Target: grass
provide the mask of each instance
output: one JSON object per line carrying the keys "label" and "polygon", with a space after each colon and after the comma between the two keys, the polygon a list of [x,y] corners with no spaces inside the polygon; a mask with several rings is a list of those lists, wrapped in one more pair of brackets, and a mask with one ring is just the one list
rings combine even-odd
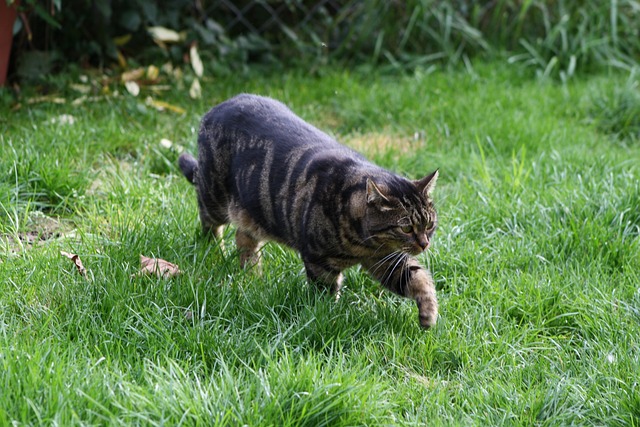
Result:
{"label": "grass", "polygon": [[[73,107],[70,85],[77,77],[70,73],[49,82],[55,95],[67,99],[65,104],[29,103],[25,94],[18,109],[7,93],[0,94],[0,425],[640,425],[640,147],[636,140],[600,124],[611,119],[607,102],[593,94],[615,93],[614,89],[626,83],[633,87],[634,75],[599,75],[577,78],[562,85],[528,77],[521,69],[474,62],[472,72],[417,72],[403,75],[329,71],[310,79],[301,73],[211,80],[203,84],[203,100],[190,101],[185,89],[165,92],[160,97],[144,88],[140,99],[124,94]],[[194,152],[199,118],[211,105],[241,91],[264,93],[288,102],[301,115],[380,164],[414,178],[440,166],[441,175],[436,193],[440,224],[432,251],[422,259],[432,270],[439,289],[441,316],[438,325],[428,333],[419,328],[415,305],[385,292],[359,269],[348,270],[343,297],[337,304],[305,283],[297,254],[272,243],[265,248],[263,276],[240,271],[229,228],[223,250],[200,236],[193,188],[179,175],[176,162],[180,146]],[[156,256],[178,264],[185,273],[169,280],[136,276],[139,255]],[[185,115],[157,111],[143,102],[147,94],[186,109]],[[88,272],[85,279],[59,251],[79,253]],[[52,120],[69,113],[75,124],[52,123]],[[172,148],[160,145],[162,137],[173,141]]]}

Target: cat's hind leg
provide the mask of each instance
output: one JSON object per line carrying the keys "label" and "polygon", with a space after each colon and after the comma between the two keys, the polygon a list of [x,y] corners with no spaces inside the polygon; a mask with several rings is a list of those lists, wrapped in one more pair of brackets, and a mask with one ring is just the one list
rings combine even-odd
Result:
{"label": "cat's hind leg", "polygon": [[388,289],[399,295],[415,300],[418,307],[420,324],[424,329],[435,325],[438,315],[438,305],[434,283],[430,272],[420,265],[416,259],[405,254],[398,254],[393,256],[389,256],[381,260],[363,263],[366,269]]}
{"label": "cat's hind leg", "polygon": [[200,188],[200,186],[196,186],[199,215],[202,229],[204,234],[217,240],[223,245],[222,238],[224,225],[229,222],[226,213],[227,202],[223,199],[214,197],[211,193]]}
{"label": "cat's hind leg", "polygon": [[203,233],[207,236],[212,237],[221,242],[222,242],[222,239],[224,222],[220,219],[212,217],[207,209],[199,205],[199,214]]}
{"label": "cat's hind leg", "polygon": [[259,272],[260,266],[260,255],[259,251],[261,246],[261,242],[248,233],[240,229],[236,229],[236,244],[239,254],[241,268],[250,268],[248,267],[256,268]]}
{"label": "cat's hind leg", "polygon": [[305,259],[304,263],[308,281],[321,288],[325,289],[329,289],[336,299],[339,299],[343,280],[343,276],[340,270],[330,265],[326,262],[313,262]]}

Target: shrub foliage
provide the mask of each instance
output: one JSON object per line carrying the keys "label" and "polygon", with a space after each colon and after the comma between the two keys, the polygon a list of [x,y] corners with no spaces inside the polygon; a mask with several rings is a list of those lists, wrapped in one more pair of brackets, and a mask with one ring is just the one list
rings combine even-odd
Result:
{"label": "shrub foliage", "polygon": [[[255,1],[251,0],[203,2],[194,0],[115,0],[108,2],[89,0],[66,0],[53,16],[42,14],[46,10],[55,10],[56,0],[36,0],[27,3],[32,6],[40,1],[47,4],[38,8],[30,7],[31,26],[23,26],[23,30],[36,37],[17,37],[18,50],[45,49],[57,52],[59,58],[102,64],[117,61],[119,57],[133,57],[143,61],[154,55],[163,55],[178,62],[192,43],[197,42],[222,70],[231,71],[249,63],[266,62],[320,64],[336,60],[351,64],[364,62],[397,67],[409,67],[433,63],[455,64],[475,56],[508,52],[510,62],[524,63],[540,72],[566,78],[579,69],[588,71],[605,66],[630,67],[637,65],[640,55],[640,2],[633,0],[604,1],[596,0],[497,0],[486,2],[471,0],[410,0],[401,2],[381,0],[352,0],[344,2],[321,0]],[[164,26],[182,33],[181,42],[162,49],[155,44],[146,29],[150,26]],[[61,25],[52,25],[52,19]]]}

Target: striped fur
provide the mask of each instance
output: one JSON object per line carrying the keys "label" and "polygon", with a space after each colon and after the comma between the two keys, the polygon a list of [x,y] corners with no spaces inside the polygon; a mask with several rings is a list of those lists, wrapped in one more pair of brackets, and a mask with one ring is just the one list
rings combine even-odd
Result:
{"label": "striped fur", "polygon": [[410,181],[373,164],[356,152],[340,144],[329,136],[302,120],[281,103],[269,98],[243,94],[219,104],[206,114],[202,120],[198,142],[198,159],[184,153],[178,161],[185,177],[196,186],[201,222],[204,230],[220,238],[223,224],[236,224],[236,241],[242,265],[257,264],[260,246],[263,241],[274,240],[294,248],[301,254],[309,281],[326,286],[339,293],[342,280],[341,270],[360,263],[388,289],[400,295],[414,299],[418,306],[420,323],[424,328],[435,324],[437,316],[437,303],[432,276],[413,257],[427,248],[438,221],[430,196],[438,175],[437,170],[419,181]]}

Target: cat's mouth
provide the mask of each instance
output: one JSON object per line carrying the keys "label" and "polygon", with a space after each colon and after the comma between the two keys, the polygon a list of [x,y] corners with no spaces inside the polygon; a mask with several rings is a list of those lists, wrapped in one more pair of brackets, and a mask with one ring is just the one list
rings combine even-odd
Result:
{"label": "cat's mouth", "polygon": [[420,244],[416,242],[408,248],[407,252],[408,252],[412,255],[418,255],[427,250],[430,246],[430,242],[426,241],[425,243]]}

